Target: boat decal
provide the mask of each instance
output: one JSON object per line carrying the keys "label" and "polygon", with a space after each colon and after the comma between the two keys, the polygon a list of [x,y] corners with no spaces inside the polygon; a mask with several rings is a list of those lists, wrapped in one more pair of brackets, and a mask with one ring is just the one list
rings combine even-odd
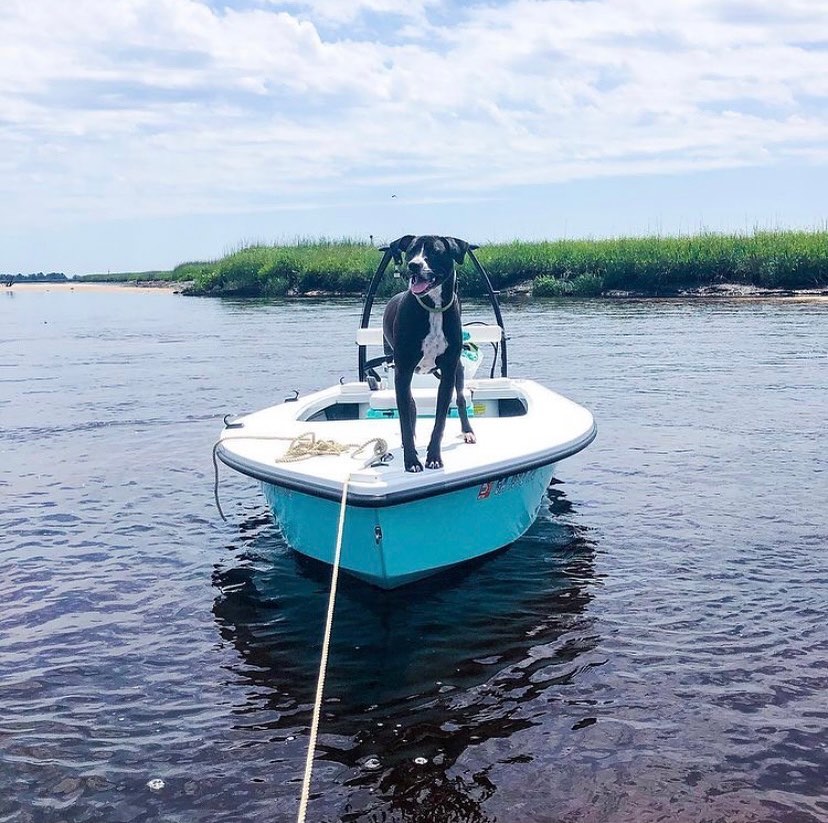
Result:
{"label": "boat decal", "polygon": [[528,482],[531,472],[525,471],[482,483],[477,496],[478,500],[486,499],[492,496],[497,496],[513,489],[524,485]]}

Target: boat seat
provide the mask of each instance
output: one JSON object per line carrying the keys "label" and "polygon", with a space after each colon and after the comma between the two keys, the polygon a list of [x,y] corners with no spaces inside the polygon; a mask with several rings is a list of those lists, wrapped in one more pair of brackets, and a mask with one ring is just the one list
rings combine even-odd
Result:
{"label": "boat seat", "polygon": [[[475,324],[463,327],[463,338],[464,342],[461,361],[467,381],[473,379],[484,358],[483,351],[479,348],[478,343],[487,343],[498,344],[502,339],[503,329],[498,325]],[[356,340],[357,344],[365,347],[369,346],[384,347],[384,339],[382,329],[374,327],[366,327],[357,329]],[[431,388],[436,382],[434,375],[424,375],[414,374],[413,379],[413,386]],[[369,361],[370,367],[375,368],[379,365],[386,369],[388,374],[389,364],[393,362],[393,358],[378,357]],[[393,375],[390,382],[393,386]]]}
{"label": "boat seat", "polygon": [[[485,324],[464,326],[464,331],[469,337],[464,339],[476,344],[485,343],[499,343],[502,338],[502,329],[499,325]],[[357,328],[356,339],[357,344],[361,346],[375,346],[382,347],[384,343],[382,328],[378,327]]]}
{"label": "boat seat", "polygon": [[[370,393],[369,402],[369,407],[366,417],[371,418],[398,417],[395,391],[391,389],[381,389]],[[437,393],[435,388],[422,388],[412,387],[412,396],[416,404],[418,417],[433,417],[436,412],[436,403]],[[457,416],[456,402],[453,396],[450,406],[448,416],[452,418]],[[472,404],[467,402],[467,412],[470,416],[474,416],[474,409]]]}
{"label": "boat seat", "polygon": [[[395,392],[393,389],[384,389],[375,391],[370,394],[369,403],[370,407],[378,410],[393,409],[397,408]],[[424,389],[412,388],[412,395],[419,409],[430,405],[433,413],[436,404],[436,391],[429,389]]]}

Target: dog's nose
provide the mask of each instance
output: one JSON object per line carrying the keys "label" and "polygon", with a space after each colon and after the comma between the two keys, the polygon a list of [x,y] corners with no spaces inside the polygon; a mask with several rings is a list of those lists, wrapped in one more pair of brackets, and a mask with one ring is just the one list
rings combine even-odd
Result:
{"label": "dog's nose", "polygon": [[413,261],[408,263],[408,269],[411,274],[418,274],[422,272],[423,266],[422,262],[417,261]]}

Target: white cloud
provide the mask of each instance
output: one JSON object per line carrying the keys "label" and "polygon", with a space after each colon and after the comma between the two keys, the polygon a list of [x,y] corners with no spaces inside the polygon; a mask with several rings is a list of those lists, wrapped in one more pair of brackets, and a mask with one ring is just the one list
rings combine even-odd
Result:
{"label": "white cloud", "polygon": [[421,21],[426,19],[425,10],[430,6],[437,6],[440,0],[266,0],[274,7],[284,9],[296,9],[305,16],[320,21],[339,24],[348,24],[367,12],[376,15],[389,15]]}
{"label": "white cloud", "polygon": [[[604,176],[770,164],[794,157],[799,162],[825,162],[828,84],[821,4],[804,0],[676,0],[666,4],[644,0],[526,0],[453,7],[435,0],[364,0],[352,4],[331,0],[310,0],[217,10],[195,0],[7,0],[0,7],[0,148],[4,223],[33,225],[51,215],[102,217],[255,210],[333,197],[343,202],[381,188],[426,187],[436,197],[459,191],[483,193],[501,186]],[[394,44],[365,29],[364,11],[393,24]]]}

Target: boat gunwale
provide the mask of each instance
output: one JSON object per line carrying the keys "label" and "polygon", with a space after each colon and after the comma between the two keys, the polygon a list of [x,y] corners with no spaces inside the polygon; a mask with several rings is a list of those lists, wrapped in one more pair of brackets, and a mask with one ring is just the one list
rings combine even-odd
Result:
{"label": "boat gunwale", "polygon": [[[513,464],[494,469],[484,467],[440,483],[434,483],[379,493],[361,491],[349,485],[347,505],[363,508],[383,508],[416,501],[468,488],[535,470],[567,458],[585,449],[597,437],[597,425],[593,419],[590,430],[576,439],[547,450],[528,459],[524,456]],[[216,455],[225,465],[246,476],[274,486],[336,502],[341,500],[342,483],[317,483],[306,477],[294,479],[275,467],[266,471],[250,464],[254,461],[238,458],[220,442],[216,449]]]}

